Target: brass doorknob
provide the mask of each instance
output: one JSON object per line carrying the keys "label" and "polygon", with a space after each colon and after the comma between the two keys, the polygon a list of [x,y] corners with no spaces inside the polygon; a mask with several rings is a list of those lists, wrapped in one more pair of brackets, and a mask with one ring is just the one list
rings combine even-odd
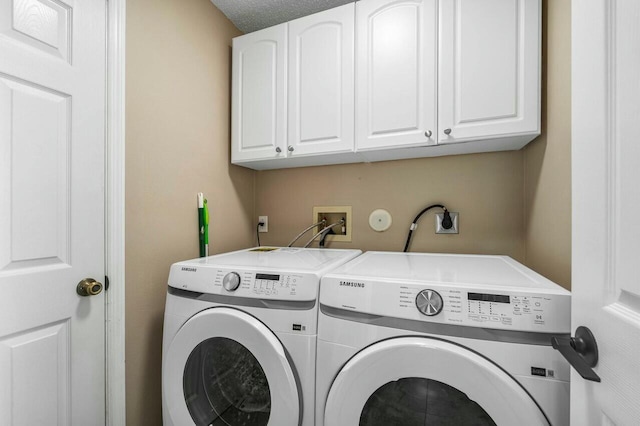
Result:
{"label": "brass doorknob", "polygon": [[92,278],[86,278],[78,283],[77,288],[77,293],[81,296],[93,296],[98,294],[102,292],[103,287],[102,283],[99,282]]}

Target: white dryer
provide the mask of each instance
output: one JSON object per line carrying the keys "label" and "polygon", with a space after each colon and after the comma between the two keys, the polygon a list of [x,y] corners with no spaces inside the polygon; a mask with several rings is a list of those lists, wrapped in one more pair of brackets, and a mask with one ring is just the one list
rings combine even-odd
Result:
{"label": "white dryer", "polygon": [[162,380],[164,426],[212,425],[281,426],[309,426],[314,424],[314,392],[318,286],[322,275],[360,254],[360,250],[344,250],[260,247],[177,263],[171,266],[164,324]]}
{"label": "white dryer", "polygon": [[496,256],[368,252],[322,278],[318,329],[316,426],[333,426],[514,425],[548,425],[561,426],[569,424],[569,387],[570,367],[563,357],[551,348],[551,336],[566,337],[570,334],[570,293],[508,257]]}

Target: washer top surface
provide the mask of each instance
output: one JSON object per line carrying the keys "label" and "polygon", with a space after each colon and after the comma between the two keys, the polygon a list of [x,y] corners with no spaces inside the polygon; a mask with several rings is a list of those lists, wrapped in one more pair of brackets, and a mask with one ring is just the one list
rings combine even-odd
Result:
{"label": "washer top surface", "polygon": [[544,293],[551,292],[559,294],[571,294],[568,291],[507,256],[485,255],[445,254],[388,252],[367,252],[356,259],[333,271],[330,275],[353,279],[370,280],[416,281],[441,284],[464,285],[479,287],[514,289],[538,290]]}
{"label": "washer top surface", "polygon": [[506,256],[415,253],[381,252],[368,252],[323,276],[320,288],[320,302],[324,309],[336,309],[345,312],[333,312],[344,316],[349,311],[391,318],[450,325],[542,333],[567,333],[570,329],[571,296],[570,292]]}

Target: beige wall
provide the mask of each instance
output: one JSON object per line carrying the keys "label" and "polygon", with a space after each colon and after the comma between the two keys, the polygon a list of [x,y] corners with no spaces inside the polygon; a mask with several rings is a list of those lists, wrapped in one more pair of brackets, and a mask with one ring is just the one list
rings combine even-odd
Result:
{"label": "beige wall", "polygon": [[[286,244],[311,222],[313,205],[351,205],[353,209],[352,243],[330,243],[333,248],[359,248],[363,250],[403,250],[410,222],[421,209],[433,203],[443,203],[452,211],[460,212],[460,235],[436,235],[434,214],[440,210],[435,209],[423,215],[413,236],[411,251],[429,251],[507,254],[519,260],[524,260],[522,184],[522,152],[504,152],[370,163],[267,171],[256,172],[256,213],[269,216],[269,233],[261,236],[262,244],[280,245]],[[368,225],[369,214],[379,207],[391,212],[393,220],[391,228],[383,233],[374,232]]]}
{"label": "beige wall", "polygon": [[168,271],[172,262],[198,256],[196,192],[204,192],[208,198],[212,216],[211,237],[212,253],[247,247],[252,241],[254,171],[229,165],[230,39],[240,33],[208,0],[136,0],[127,3],[126,230],[126,319],[127,425],[161,425],[161,358],[162,326]]}
{"label": "beige wall", "polygon": [[571,286],[571,60],[571,31],[570,0],[544,0],[543,75],[543,105],[542,113],[543,134],[524,149],[525,209],[525,228],[524,233],[526,262],[528,266],[567,288]]}

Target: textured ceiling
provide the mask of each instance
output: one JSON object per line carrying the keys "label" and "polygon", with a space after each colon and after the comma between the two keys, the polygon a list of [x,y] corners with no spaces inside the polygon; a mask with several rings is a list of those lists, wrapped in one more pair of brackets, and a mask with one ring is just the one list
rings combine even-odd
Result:
{"label": "textured ceiling", "polygon": [[251,32],[265,28],[328,9],[353,2],[355,0],[211,0],[213,4],[217,7],[234,23],[237,28],[245,33]]}

